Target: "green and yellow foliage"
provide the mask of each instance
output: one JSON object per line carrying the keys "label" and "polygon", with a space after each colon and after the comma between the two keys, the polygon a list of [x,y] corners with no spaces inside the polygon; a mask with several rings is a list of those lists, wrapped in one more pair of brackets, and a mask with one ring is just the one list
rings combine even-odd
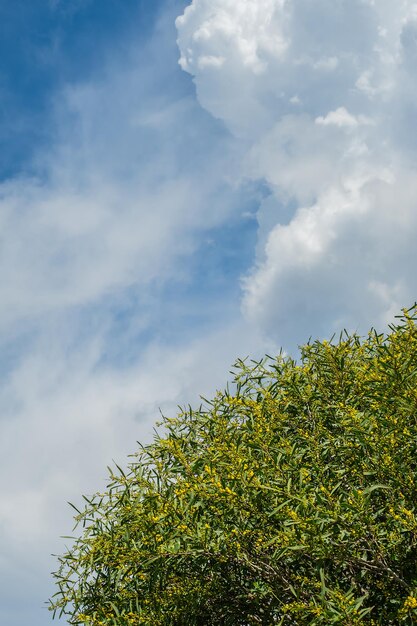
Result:
{"label": "green and yellow foliage", "polygon": [[196,410],[184,410],[174,419],[164,418],[161,434],[134,456],[127,472],[112,472],[107,491],[87,499],[85,509],[75,517],[81,530],[71,549],[59,559],[60,567],[55,574],[58,590],[50,604],[54,613],[67,615],[68,623],[100,626],[309,625],[417,625],[417,306],[404,313],[386,335],[371,331],[366,338],[344,334],[336,341],[317,341],[302,347],[299,362],[282,355],[257,363],[237,362],[233,386]]}

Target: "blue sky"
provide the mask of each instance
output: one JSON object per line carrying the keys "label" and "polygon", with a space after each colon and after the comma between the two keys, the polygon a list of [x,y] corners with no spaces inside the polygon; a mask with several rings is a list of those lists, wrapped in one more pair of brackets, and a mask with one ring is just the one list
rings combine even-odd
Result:
{"label": "blue sky", "polygon": [[7,151],[2,151],[1,172],[2,179],[9,176],[30,163],[30,157],[40,144],[51,139],[48,124],[51,102],[58,89],[67,82],[85,80],[100,71],[103,56],[113,54],[122,48],[127,31],[134,29],[136,39],[147,36],[160,6],[158,2],[141,2],[130,0],[121,3],[114,0],[65,2],[38,0],[28,3],[22,0],[11,3],[3,2],[0,7],[0,18],[2,22],[2,37],[0,43],[0,80],[2,97],[1,120],[1,136],[8,146]]}
{"label": "blue sky", "polygon": [[43,604],[53,591],[50,572],[56,565],[50,554],[64,549],[60,536],[71,533],[71,511],[66,502],[103,488],[106,467],[113,459],[123,464],[138,440],[148,441],[160,411],[174,415],[178,404],[196,403],[225,385],[234,359],[284,349],[296,355],[297,346],[311,337],[328,337],[344,328],[365,332],[372,324],[382,330],[402,308],[416,300],[417,192],[415,122],[417,115],[417,14],[413,1],[312,0],[124,0],[18,0],[0,3],[2,34],[0,54],[0,188],[0,346],[0,441],[3,470],[0,475],[0,577],[5,581],[0,592],[0,622],[13,626],[44,626],[52,621]]}

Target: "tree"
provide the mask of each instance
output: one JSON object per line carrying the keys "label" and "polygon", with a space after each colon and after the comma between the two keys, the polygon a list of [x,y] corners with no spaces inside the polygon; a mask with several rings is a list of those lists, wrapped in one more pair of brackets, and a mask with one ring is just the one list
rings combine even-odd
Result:
{"label": "tree", "polygon": [[54,575],[59,589],[49,607],[57,614],[66,614],[69,624],[88,624],[92,626],[119,626],[290,625],[369,624],[378,625],[417,624],[417,305],[413,305],[385,335],[372,330],[365,339],[345,333],[336,341],[317,341],[302,347],[299,362],[282,355],[256,362],[237,361],[233,385],[196,410],[182,410],[176,418],[164,418],[161,432],[135,455],[127,470],[112,471],[107,491],[86,499],[86,506],[75,518],[82,530],[67,553],[59,558],[60,566]]}

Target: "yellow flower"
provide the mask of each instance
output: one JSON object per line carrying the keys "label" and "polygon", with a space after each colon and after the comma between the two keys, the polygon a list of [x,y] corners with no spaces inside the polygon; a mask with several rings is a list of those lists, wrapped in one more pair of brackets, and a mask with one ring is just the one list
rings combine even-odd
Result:
{"label": "yellow flower", "polygon": [[406,599],[403,606],[403,610],[405,610],[417,608],[417,598],[413,595],[409,595]]}

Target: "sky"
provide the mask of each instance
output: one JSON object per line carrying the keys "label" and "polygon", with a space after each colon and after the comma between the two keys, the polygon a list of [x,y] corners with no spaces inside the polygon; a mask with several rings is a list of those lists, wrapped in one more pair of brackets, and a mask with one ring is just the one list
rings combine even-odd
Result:
{"label": "sky", "polygon": [[417,4],[410,0],[181,0],[0,0],[0,142],[0,346],[0,459],[0,624],[42,626],[52,623],[45,603],[54,590],[50,573],[73,525],[69,502],[80,503],[81,495],[104,489],[109,463],[126,464],[138,441],[149,442],[160,414],[175,415],[178,405],[194,405],[225,386],[235,359],[276,353],[281,348],[296,357],[298,345],[316,338],[328,338],[344,329],[364,334],[372,326],[383,331],[401,310],[416,301],[417,159]]}

